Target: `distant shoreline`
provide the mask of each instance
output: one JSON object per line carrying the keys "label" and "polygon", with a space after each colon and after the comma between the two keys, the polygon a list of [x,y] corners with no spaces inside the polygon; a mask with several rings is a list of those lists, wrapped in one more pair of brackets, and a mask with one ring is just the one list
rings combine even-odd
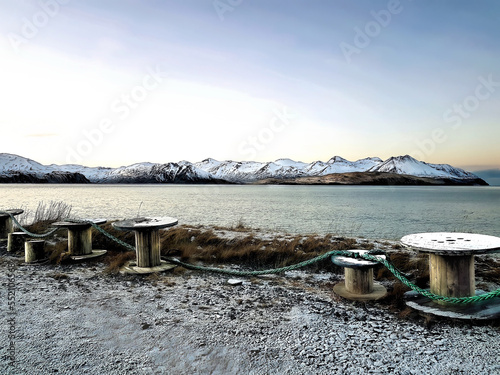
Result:
{"label": "distant shoreline", "polygon": [[465,186],[490,186],[487,182],[481,179],[472,179],[468,180],[462,179],[447,179],[441,178],[419,177],[409,175],[381,172],[351,172],[349,173],[340,173],[314,177],[302,177],[287,179],[267,179],[256,182],[256,184],[277,184],[300,185],[389,185],[393,186],[408,185],[423,186],[421,185],[446,186],[462,185]]}
{"label": "distant shoreline", "polygon": [[297,177],[291,178],[270,178],[242,183],[211,179],[207,180],[185,180],[181,179],[168,182],[155,180],[154,177],[146,178],[134,178],[136,177],[125,178],[111,182],[94,182],[90,181],[83,175],[79,173],[65,172],[52,172],[41,177],[34,174],[16,172],[8,176],[4,175],[0,175],[0,183],[29,183],[52,184],[93,184],[97,185],[114,184],[183,184],[204,185],[209,184],[232,185],[373,185],[378,186],[382,185],[395,186],[409,185],[416,186],[490,186],[487,182],[480,178],[472,179],[452,179],[442,178],[420,177],[409,175],[383,172],[359,172],[337,173],[320,176]]}

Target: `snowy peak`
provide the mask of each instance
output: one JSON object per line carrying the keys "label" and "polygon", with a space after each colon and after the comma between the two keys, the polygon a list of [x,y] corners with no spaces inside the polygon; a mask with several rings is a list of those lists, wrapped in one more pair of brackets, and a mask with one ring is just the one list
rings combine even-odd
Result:
{"label": "snowy peak", "polygon": [[339,156],[334,156],[327,162],[328,164],[339,163],[350,163],[350,162],[343,158]]}
{"label": "snowy peak", "polygon": [[419,161],[408,155],[392,157],[384,161],[377,157],[369,157],[352,162],[339,156],[334,156],[326,162],[320,161],[309,163],[299,162],[286,158],[277,159],[273,162],[237,161],[220,161],[210,158],[205,159],[201,162],[193,163],[184,160],[177,163],[172,162],[163,164],[144,162],[116,168],[88,167],[77,165],[53,165],[45,166],[32,160],[17,155],[0,153],[0,175],[7,179],[12,175],[19,179],[19,174],[44,178],[55,173],[66,173],[65,178],[84,179],[94,183],[218,183],[222,182],[239,183],[246,183],[270,178],[281,179],[288,179],[302,177],[314,177],[332,174],[356,172],[382,172],[440,179],[472,181],[479,178],[473,174],[446,164],[430,164]]}
{"label": "snowy peak", "polygon": [[22,172],[23,173],[28,173],[36,175],[40,175],[50,173],[55,170],[49,166],[45,166],[33,160],[27,158],[12,154],[4,153],[0,153],[0,173],[6,173],[10,171]]}
{"label": "snowy peak", "polygon": [[418,177],[447,178],[470,179],[479,178],[471,173],[458,168],[453,167],[447,164],[430,164],[419,161],[408,155],[402,156],[392,157],[388,159],[380,164],[369,169],[370,172],[382,172],[411,175]]}
{"label": "snowy peak", "polygon": [[308,163],[304,163],[299,161],[297,162],[287,158],[280,158],[282,159],[277,159],[274,163],[281,166],[286,167],[303,168]]}

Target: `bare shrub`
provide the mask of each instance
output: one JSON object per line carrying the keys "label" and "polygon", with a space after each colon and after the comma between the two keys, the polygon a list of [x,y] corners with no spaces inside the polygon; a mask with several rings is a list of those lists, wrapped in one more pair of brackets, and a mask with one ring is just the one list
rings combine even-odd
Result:
{"label": "bare shrub", "polygon": [[65,219],[69,218],[72,210],[72,206],[62,201],[51,201],[47,203],[41,200],[34,212],[28,208],[21,208],[25,211],[16,218],[22,226],[28,227],[32,227],[35,225],[39,225],[43,229],[48,227],[48,224]]}
{"label": "bare shrub", "polygon": [[51,201],[47,203],[40,201],[34,215],[33,222],[34,223],[45,221],[57,221],[69,218],[72,210],[72,206],[62,201]]}

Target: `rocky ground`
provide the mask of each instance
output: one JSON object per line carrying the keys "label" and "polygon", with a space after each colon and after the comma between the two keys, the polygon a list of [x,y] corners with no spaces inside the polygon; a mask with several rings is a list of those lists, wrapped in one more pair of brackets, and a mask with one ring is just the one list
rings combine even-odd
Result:
{"label": "rocky ground", "polygon": [[229,277],[190,271],[168,273],[150,276],[110,276],[103,272],[105,266],[98,261],[67,265],[29,265],[5,252],[5,243],[0,243],[1,323],[0,374],[441,374],[500,374],[500,330],[497,324],[482,324],[444,320],[429,322],[422,318],[403,318],[382,302],[364,303],[346,301],[333,294],[332,285],[343,277],[337,274],[294,271],[282,275],[243,279],[240,285],[230,285]]}

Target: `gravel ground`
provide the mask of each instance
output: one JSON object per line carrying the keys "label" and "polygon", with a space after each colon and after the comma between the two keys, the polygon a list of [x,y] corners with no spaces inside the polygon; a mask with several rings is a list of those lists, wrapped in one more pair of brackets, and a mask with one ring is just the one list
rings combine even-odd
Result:
{"label": "gravel ground", "polygon": [[287,277],[269,276],[242,280],[241,285],[229,285],[228,277],[188,271],[145,277],[104,275],[104,264],[94,262],[69,265],[27,265],[19,258],[8,256],[3,249],[0,261],[1,305],[0,347],[0,374],[482,374],[500,374],[500,328],[463,322],[439,321],[427,325],[425,319],[403,319],[380,303],[352,303],[332,294],[331,286],[342,277],[331,273],[317,274],[295,271],[287,273]]}

